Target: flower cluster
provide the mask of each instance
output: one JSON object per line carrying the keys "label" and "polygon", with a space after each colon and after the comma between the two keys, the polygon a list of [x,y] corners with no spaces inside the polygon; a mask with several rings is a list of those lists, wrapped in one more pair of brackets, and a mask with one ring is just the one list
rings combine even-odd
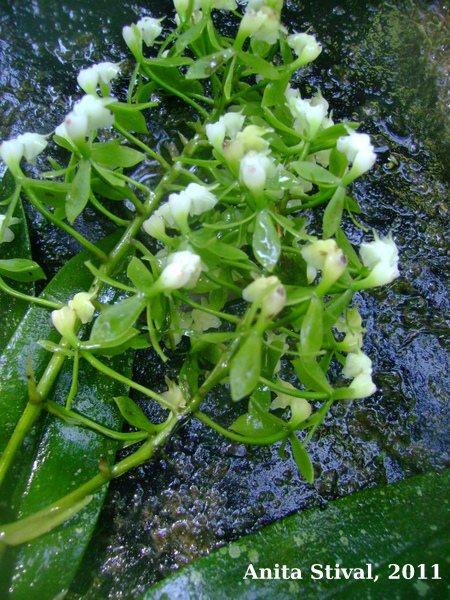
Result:
{"label": "flower cluster", "polygon": [[92,132],[100,128],[108,128],[113,124],[114,116],[107,107],[113,100],[112,98],[102,99],[88,93],[79,101],[75,105],[72,111],[66,117],[63,123],[55,129],[55,134],[61,137],[70,139],[74,141],[83,140]]}
{"label": "flower cluster", "polygon": [[376,392],[376,387],[372,380],[372,363],[369,357],[360,350],[357,350],[347,355],[345,367],[342,372],[343,376],[347,378],[353,378],[353,380],[349,387],[349,388],[353,393],[355,398],[363,398],[372,395]]}
{"label": "flower cluster", "polygon": [[87,292],[81,292],[76,294],[68,303],[68,305],[58,310],[54,310],[51,314],[52,321],[54,326],[62,336],[69,340],[73,339],[75,326],[78,318],[84,325],[93,319],[95,309],[91,301],[94,296]]}
{"label": "flower cluster", "polygon": [[34,133],[24,133],[13,139],[5,141],[0,145],[0,155],[3,161],[11,171],[16,172],[23,157],[29,162],[33,163],[35,159],[47,146],[47,136]]}

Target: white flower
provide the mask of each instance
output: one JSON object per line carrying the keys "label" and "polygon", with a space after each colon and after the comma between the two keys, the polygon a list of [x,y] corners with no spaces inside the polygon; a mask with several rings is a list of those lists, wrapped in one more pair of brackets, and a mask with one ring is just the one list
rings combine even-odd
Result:
{"label": "white flower", "polygon": [[303,64],[306,64],[313,61],[318,57],[322,50],[321,45],[316,41],[315,36],[304,33],[297,34],[294,34],[287,37],[287,43],[294,51]]}
{"label": "white flower", "polygon": [[162,19],[157,19],[150,17],[144,17],[136,23],[136,26],[141,33],[143,40],[148,47],[153,46],[155,39],[161,34],[162,30],[160,23]]}
{"label": "white flower", "polygon": [[360,349],[354,352],[350,352],[347,356],[345,365],[342,372],[343,376],[347,378],[354,378],[361,374],[365,374],[372,375],[372,362],[370,358],[364,353]]}
{"label": "white flower", "polygon": [[201,273],[202,267],[200,257],[186,249],[185,251],[176,252],[170,255],[167,260],[166,266],[158,279],[158,283],[161,288],[167,291],[173,290],[181,288],[192,289],[196,284]]}
{"label": "white flower", "polygon": [[270,408],[272,410],[279,408],[287,408],[289,405],[291,409],[291,417],[290,421],[291,425],[295,427],[300,423],[308,419],[312,412],[312,408],[308,401],[305,399],[289,395],[289,390],[295,390],[296,388],[289,383],[284,381],[280,384],[286,389],[286,393],[278,393],[276,397],[271,403]]}
{"label": "white flower", "polygon": [[[9,219],[8,226],[4,229],[2,237],[0,239],[0,243],[13,241],[15,237],[14,233],[8,227],[19,223],[21,221],[17,218],[13,217]],[[0,231],[1,231],[6,217],[5,215],[0,215]]]}
{"label": "white flower", "polygon": [[398,250],[391,234],[387,237],[381,238],[374,232],[375,241],[368,243],[362,243],[360,247],[360,254],[364,264],[371,271],[368,277],[357,283],[358,288],[361,289],[376,287],[390,283],[400,275],[398,268],[398,261],[399,259]]}
{"label": "white flower", "polygon": [[166,222],[163,217],[155,213],[142,224],[144,231],[151,236],[157,239],[159,239],[165,235]]}
{"label": "white flower", "polygon": [[34,160],[47,146],[46,136],[34,133],[24,133],[13,139],[3,142],[0,146],[0,156],[9,169],[13,171],[17,169],[22,158],[25,157],[28,162],[34,162]]}
{"label": "white flower", "polygon": [[355,133],[353,129],[347,128],[349,135],[338,138],[336,146],[337,150],[345,154],[349,162],[352,163],[352,167],[345,180],[349,182],[369,170],[374,164],[376,160],[376,155],[374,152],[374,148],[371,143],[370,138],[367,134]]}
{"label": "white flower", "polygon": [[114,116],[106,106],[111,103],[111,99],[101,99],[87,93],[80,101],[76,103],[72,111],[67,115],[63,124],[56,128],[55,133],[64,137],[68,136],[72,140],[82,139],[94,130],[101,128],[106,128],[111,126],[114,120]]}
{"label": "white flower", "polygon": [[355,377],[349,387],[353,392],[353,396],[351,397],[358,399],[367,397],[375,393],[377,389],[375,384],[373,382],[370,374],[364,373]]}
{"label": "white flower", "polygon": [[323,276],[335,281],[340,277],[345,270],[347,264],[347,260],[345,256],[334,240],[329,239],[327,240],[317,240],[307,245],[301,249],[301,253],[308,267],[307,276],[308,282],[311,283],[316,277],[317,270],[322,270]]}
{"label": "white flower", "polygon": [[326,115],[326,110],[323,103],[312,104],[311,100],[306,100],[296,97],[291,97],[288,102],[288,105],[292,115],[295,117],[294,128],[305,137],[311,141],[317,134]]}
{"label": "white flower", "polygon": [[118,76],[120,69],[120,64],[109,62],[102,62],[85,69],[80,70],[77,78],[77,82],[84,91],[89,94],[95,94],[98,83],[103,83],[104,85],[109,86],[111,81]]}
{"label": "white flower", "polygon": [[264,189],[267,177],[271,176],[275,173],[275,169],[273,161],[270,157],[263,153],[259,153],[254,151],[250,151],[240,160],[240,171],[239,175],[240,179],[252,192],[257,194],[261,193]]}
{"label": "white flower", "polygon": [[160,395],[167,400],[176,406],[183,409],[186,405],[186,401],[182,393],[181,389],[176,383],[172,381],[166,376],[165,380],[168,387],[168,391],[161,393]]}
{"label": "white flower", "polygon": [[277,276],[271,276],[267,278],[262,277],[258,278],[246,287],[242,293],[244,300],[251,303],[257,301],[261,301],[261,311],[266,318],[271,318],[283,310],[286,303],[286,293],[284,287]]}
{"label": "white flower", "polygon": [[194,183],[190,183],[185,190],[186,195],[190,198],[191,202],[189,213],[192,216],[198,215],[214,208],[217,203],[217,198],[207,187]]}
{"label": "white flower", "polygon": [[242,39],[242,37],[246,38],[250,36],[259,41],[263,41],[269,44],[274,44],[279,38],[280,31],[285,29],[280,24],[280,16],[278,11],[268,6],[263,6],[258,10],[254,10],[248,8],[241,21],[238,37]]}
{"label": "white flower", "polygon": [[76,322],[77,316],[76,312],[68,306],[64,306],[64,307],[58,310],[52,311],[51,315],[52,321],[54,326],[61,335],[66,338],[70,340],[74,335],[74,330]]}
{"label": "white flower", "polygon": [[90,301],[94,295],[86,292],[81,292],[74,295],[72,300],[68,301],[68,307],[73,310],[74,310],[77,316],[81,321],[84,324],[92,320],[95,310],[94,306]]}
{"label": "white flower", "polygon": [[192,202],[190,197],[184,190],[179,193],[174,193],[169,195],[169,199],[168,204],[171,213],[178,227],[183,231],[187,229],[187,218],[189,214],[191,207]]}
{"label": "white flower", "polygon": [[193,329],[198,332],[202,333],[207,330],[213,328],[217,328],[221,326],[221,320],[214,315],[209,314],[201,310],[195,309],[192,311],[193,325]]}
{"label": "white flower", "polygon": [[245,116],[238,112],[229,112],[222,116],[221,116],[217,122],[206,126],[206,134],[210,142],[218,152],[222,152],[222,147],[226,136],[232,140],[242,128],[245,121]]}

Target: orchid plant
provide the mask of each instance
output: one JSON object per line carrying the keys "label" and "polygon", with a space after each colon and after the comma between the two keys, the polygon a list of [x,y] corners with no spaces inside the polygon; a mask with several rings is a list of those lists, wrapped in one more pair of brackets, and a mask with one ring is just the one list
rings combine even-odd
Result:
{"label": "orchid plant", "polygon": [[[399,276],[397,249],[391,235],[364,242],[356,252],[341,227],[344,212],[359,227],[354,215],[361,211],[351,194],[352,183],[374,165],[376,157],[369,135],[357,132],[358,123],[335,123],[329,105],[319,89],[309,98],[302,97],[291,78],[320,55],[322,47],[310,33],[290,33],[281,22],[282,0],[250,0],[241,15],[234,0],[174,0],[176,27],[171,31],[167,21],[146,16],[123,29],[123,38],[135,60],[125,103],[110,94],[124,65],[107,62],[82,68],[76,81],[85,93],[55,130],[46,134],[26,133],[0,144],[0,156],[15,180],[15,192],[1,204],[8,209],[0,218],[0,241],[14,244],[15,210],[21,199],[82,244],[88,256],[83,268],[93,275],[90,289],[73,289],[65,304],[45,296],[26,296],[3,280],[34,280],[45,276],[36,262],[19,257],[0,261],[0,290],[46,308],[60,341],[38,340],[48,352],[48,364],[37,380],[31,355],[28,368],[28,397],[22,416],[14,425],[0,460],[0,485],[14,464],[16,455],[41,412],[48,411],[75,427],[90,429],[132,448],[118,463],[100,456],[98,473],[27,518],[0,526],[0,545],[17,545],[48,532],[85,507],[100,487],[155,456],[180,424],[195,418],[236,442],[258,446],[278,444],[281,459],[288,442],[301,474],[312,484],[315,475],[306,447],[334,403],[364,398],[375,393],[371,359],[362,351],[364,327],[353,297],[359,291],[388,284]],[[76,405],[81,364],[127,387],[131,393],[113,398],[127,426],[124,432],[113,430]],[[130,356],[152,346],[163,363],[172,355],[184,356],[178,379],[167,379],[167,391],[159,393],[111,366],[110,356]],[[152,118],[152,109],[169,96],[178,97],[192,114],[190,140],[182,134],[173,152],[156,149],[145,121]],[[88,204],[115,224],[119,234],[97,245],[77,231],[77,219]],[[213,420],[202,408],[205,398],[213,400],[220,385],[241,408],[241,415],[227,427]],[[28,174],[26,162],[33,163],[53,144],[68,154],[64,166],[48,156],[51,168],[35,178]],[[66,399],[54,401],[52,388],[65,362],[72,365],[72,382]],[[214,10],[230,11],[236,18],[235,39],[220,34],[211,16]],[[135,176],[135,167],[147,160],[157,164],[162,177],[152,188]],[[161,408],[162,419],[153,422],[131,396],[135,389]],[[322,237],[308,234],[308,222],[313,210],[323,221]],[[295,386],[280,375],[280,361],[297,376]],[[114,203],[123,203],[129,218],[118,215]],[[342,375],[337,380],[329,375],[330,365]]]}

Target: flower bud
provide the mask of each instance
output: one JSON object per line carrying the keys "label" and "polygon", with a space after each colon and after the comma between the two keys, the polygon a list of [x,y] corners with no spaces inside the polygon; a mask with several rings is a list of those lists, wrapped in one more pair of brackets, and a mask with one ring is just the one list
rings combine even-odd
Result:
{"label": "flower bud", "polygon": [[206,125],[206,134],[209,141],[216,151],[222,153],[222,149],[223,143],[225,139],[226,129],[224,124],[220,119],[215,123]]}
{"label": "flower bud", "polygon": [[86,292],[81,292],[74,295],[72,300],[68,301],[68,307],[73,310],[74,310],[77,316],[81,321],[84,324],[92,320],[95,310],[94,306],[90,301],[94,295]]}
{"label": "flower bud", "polygon": [[18,141],[23,144],[23,154],[25,158],[28,162],[32,162],[47,146],[46,136],[34,133],[26,133],[18,136]]}
{"label": "flower bud", "polygon": [[244,155],[244,149],[242,144],[239,140],[235,139],[231,141],[225,141],[223,144],[223,153],[225,158],[232,173],[236,176],[239,174],[241,161]]}
{"label": "flower bud", "polygon": [[0,155],[3,161],[12,172],[17,171],[22,157],[24,157],[28,162],[33,163],[35,159],[47,146],[46,136],[35,133],[31,133],[27,132],[18,136],[17,138],[3,142],[0,146]]}
{"label": "flower bud", "polygon": [[290,98],[288,104],[291,113],[296,119],[294,123],[294,128],[306,138],[311,141],[317,134],[326,115],[326,111],[322,103],[312,105],[311,100],[304,100],[300,98]]}
{"label": "flower bud", "polygon": [[168,387],[168,391],[159,394],[164,398],[176,406],[183,409],[186,405],[186,401],[183,395],[180,387],[176,383],[172,381],[166,376],[165,378],[166,384]]}
{"label": "flower bud", "polygon": [[[57,128],[58,132],[55,130],[55,134],[57,132],[57,135],[64,133],[72,140],[80,140],[85,138],[88,134],[88,120],[86,115],[77,115],[72,111],[67,115],[63,124]],[[65,126],[63,131],[62,126]]]}
{"label": "flower bud", "polygon": [[3,142],[0,146],[0,155],[3,161],[12,172],[17,171],[24,152],[23,144],[16,138]]}
{"label": "flower bud", "polygon": [[307,271],[308,282],[311,283],[315,278],[317,270],[321,270],[323,275],[321,283],[323,293],[342,275],[346,268],[347,264],[347,260],[345,256],[334,240],[330,239],[326,240],[317,240],[309,244],[302,248],[301,253],[308,266],[308,273]]}
{"label": "flower bud", "polygon": [[354,378],[361,374],[365,374],[372,375],[372,362],[370,358],[364,353],[360,349],[354,352],[350,352],[347,356],[345,365],[342,372],[343,376],[347,378]]}
{"label": "flower bud", "polygon": [[242,159],[240,163],[240,171],[239,175],[240,179],[254,195],[259,195],[263,193],[267,177],[274,174],[275,169],[272,158],[263,153],[258,153],[254,151],[249,151]]}
{"label": "flower bud", "polygon": [[69,340],[73,339],[75,335],[74,329],[77,317],[76,311],[68,306],[64,306],[64,307],[58,310],[52,311],[51,315],[52,321],[54,326],[62,336]]}
{"label": "flower bud", "polygon": [[247,9],[241,21],[237,38],[241,40],[251,36],[256,40],[265,42],[270,45],[274,44],[278,40],[280,31],[284,29],[280,24],[280,17],[279,12],[268,6],[262,6],[259,10]]}
{"label": "flower bud", "polygon": [[166,222],[163,217],[155,213],[141,225],[145,232],[149,235],[157,239],[160,239],[166,236],[165,230],[166,226]]}
{"label": "flower bud", "polygon": [[141,33],[135,25],[123,27],[122,32],[123,39],[130,50],[135,56],[142,54],[142,40]]}
{"label": "flower bud", "polygon": [[95,94],[97,86],[99,82],[99,75],[97,71],[92,67],[80,70],[77,79],[78,84],[86,94]]}
{"label": "flower bud", "polygon": [[153,46],[155,39],[162,33],[162,28],[160,24],[162,19],[157,19],[150,17],[144,17],[136,23],[136,26],[141,33],[142,38],[144,42],[148,47]]}
{"label": "flower bud", "polygon": [[202,267],[200,257],[187,250],[185,251],[175,252],[168,257],[166,265],[158,280],[158,284],[163,290],[168,291],[181,288],[192,289],[196,284],[201,273]]}
{"label": "flower bud", "polygon": [[174,193],[169,195],[169,199],[168,204],[172,215],[177,225],[182,232],[188,231],[188,225],[187,220],[191,207],[191,199],[185,190],[180,192],[176,194]]}
{"label": "flower bud", "polygon": [[249,125],[242,131],[237,133],[236,139],[240,141],[242,144],[246,153],[250,151],[261,152],[267,151],[269,147],[269,143],[262,136],[266,133],[272,132],[274,129],[267,129],[253,125]]}
{"label": "flower bud", "polygon": [[267,278],[260,277],[247,286],[243,291],[242,296],[248,302],[252,303],[256,301],[261,301],[261,313],[268,319],[273,317],[283,310],[286,303],[286,293],[284,287],[277,276],[271,276]]}
{"label": "flower bud", "polygon": [[362,333],[364,330],[362,327],[362,320],[357,307],[355,307],[347,310],[345,319],[339,319],[334,325],[338,332],[346,334],[343,341],[337,343],[338,350],[346,352],[354,352],[361,348],[363,343],[363,337]]}
{"label": "flower bud", "polygon": [[314,36],[304,33],[294,34],[287,37],[287,43],[294,51],[302,65],[306,64],[313,61],[318,57],[322,50],[321,45],[316,40]]}

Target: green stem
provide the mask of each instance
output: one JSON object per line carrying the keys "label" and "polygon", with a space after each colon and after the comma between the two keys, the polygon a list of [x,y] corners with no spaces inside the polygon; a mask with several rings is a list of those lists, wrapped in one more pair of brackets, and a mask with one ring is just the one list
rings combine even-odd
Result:
{"label": "green stem", "polygon": [[157,152],[153,150],[148,146],[136,137],[127,131],[126,129],[116,122],[115,122],[113,126],[121,135],[143,150],[151,157],[157,161],[165,170],[171,169],[170,164]]}
{"label": "green stem", "polygon": [[276,434],[264,437],[258,437],[244,436],[232,432],[222,427],[203,413],[198,410],[193,416],[216,431],[228,438],[238,442],[251,445],[262,446],[271,445],[286,438],[290,434],[290,430],[284,430]]}
{"label": "green stem", "polygon": [[0,289],[6,293],[16,298],[48,308],[56,310],[61,308],[65,305],[48,300],[38,297],[31,296],[17,291],[12,288],[6,284],[0,276]]}
{"label": "green stem", "polygon": [[278,392],[291,396],[305,399],[320,400],[325,400],[329,398],[329,395],[321,392],[311,392],[289,388],[276,383],[263,377],[259,377],[260,383],[272,390]]}
{"label": "green stem", "polygon": [[100,212],[120,227],[126,227],[130,221],[125,220],[118,217],[105,208],[97,199],[91,190],[90,197],[90,201],[93,206]]}
{"label": "green stem", "polygon": [[71,424],[75,420],[77,424],[98,432],[107,437],[120,441],[128,442],[131,441],[135,442],[144,440],[149,437],[149,433],[140,431],[138,432],[124,433],[112,430],[99,424],[96,422],[74,411],[64,407],[50,400],[49,400],[44,404],[44,408],[49,412],[64,419],[69,420]]}

